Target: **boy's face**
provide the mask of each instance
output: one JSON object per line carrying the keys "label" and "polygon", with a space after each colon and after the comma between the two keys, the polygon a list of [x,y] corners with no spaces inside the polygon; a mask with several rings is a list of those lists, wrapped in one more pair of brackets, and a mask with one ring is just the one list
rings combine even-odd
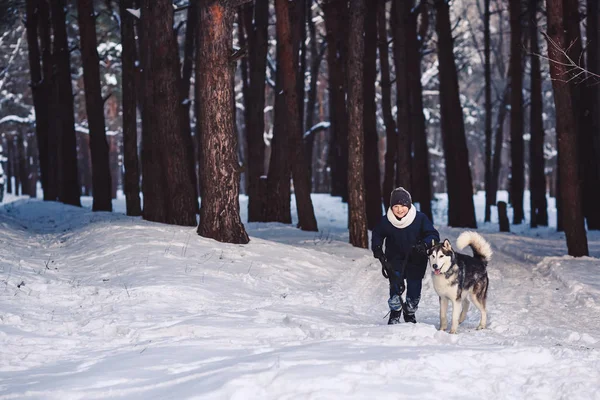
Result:
{"label": "boy's face", "polygon": [[395,205],[392,207],[392,211],[394,215],[398,218],[403,218],[408,213],[409,209],[407,206],[401,205]]}

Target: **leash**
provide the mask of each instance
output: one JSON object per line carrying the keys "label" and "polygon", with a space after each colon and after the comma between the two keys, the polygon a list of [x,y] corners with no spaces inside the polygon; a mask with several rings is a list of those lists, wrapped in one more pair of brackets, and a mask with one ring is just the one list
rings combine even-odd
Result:
{"label": "leash", "polygon": [[[391,264],[385,256],[379,259],[382,265],[382,274],[385,278],[389,280],[391,284],[395,284],[401,290],[398,297],[399,297],[401,304],[402,311],[406,314],[407,312],[407,307],[402,295],[405,289],[404,280],[404,274],[409,258],[408,254],[404,259],[400,271],[400,278],[396,275],[393,269]],[[408,253],[409,254],[414,249],[413,245]],[[383,318],[387,317],[387,313]]]}

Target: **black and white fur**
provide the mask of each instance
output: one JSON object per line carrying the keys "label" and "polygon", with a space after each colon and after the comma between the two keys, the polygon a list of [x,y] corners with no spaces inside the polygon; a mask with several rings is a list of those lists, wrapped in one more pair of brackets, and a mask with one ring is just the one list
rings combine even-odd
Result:
{"label": "black and white fur", "polygon": [[455,334],[459,324],[463,322],[466,318],[469,306],[469,300],[481,311],[481,319],[477,329],[485,329],[487,320],[486,301],[489,281],[487,273],[487,267],[492,255],[491,245],[477,232],[466,231],[459,236],[456,243],[458,249],[461,250],[469,245],[473,252],[473,256],[458,253],[454,251],[448,238],[439,244],[432,243],[432,247],[428,251],[429,261],[432,268],[432,281],[440,301],[440,330],[447,330],[447,310],[449,301],[452,302],[452,321],[450,333]]}

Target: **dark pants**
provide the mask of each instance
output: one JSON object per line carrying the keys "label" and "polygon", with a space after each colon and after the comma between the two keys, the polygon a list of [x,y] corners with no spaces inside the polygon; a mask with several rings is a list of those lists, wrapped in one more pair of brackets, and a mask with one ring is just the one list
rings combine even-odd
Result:
{"label": "dark pants", "polygon": [[[422,286],[422,279],[406,279],[405,283],[406,287],[406,301],[407,313],[414,314],[417,310],[420,299]],[[402,309],[400,299],[400,289],[397,284],[390,281],[390,298],[388,303],[390,310],[399,311]],[[399,279],[399,274],[397,274],[397,275]]]}

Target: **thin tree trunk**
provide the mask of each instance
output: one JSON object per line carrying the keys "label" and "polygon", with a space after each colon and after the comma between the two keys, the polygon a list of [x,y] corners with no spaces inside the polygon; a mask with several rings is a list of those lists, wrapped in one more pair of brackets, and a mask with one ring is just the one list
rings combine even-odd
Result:
{"label": "thin tree trunk", "polygon": [[473,198],[473,189],[463,117],[462,107],[460,102],[457,72],[453,52],[454,45],[450,23],[449,6],[445,0],[436,0],[436,28],[438,40],[440,92],[441,125],[445,159],[448,199],[448,225],[454,227],[477,228]]}
{"label": "thin tree trunk", "polygon": [[86,109],[90,134],[90,143],[93,179],[93,202],[92,211],[112,211],[111,176],[109,165],[109,151],[105,132],[104,109],[104,103],[101,92],[100,76],[95,23],[96,17],[92,0],[78,0],[78,18],[85,93]]}
{"label": "thin tree trunk", "polygon": [[56,117],[60,120],[59,139],[59,200],[67,205],[81,206],[80,199],[80,189],[78,181],[77,151],[75,129],[73,91],[71,77],[70,52],[67,35],[65,14],[66,13],[64,0],[50,0],[54,41],[53,46],[53,52],[56,69],[56,86],[58,94],[59,113]]}
{"label": "thin tree trunk", "polygon": [[389,197],[394,187],[395,168],[397,148],[397,141],[396,124],[392,114],[391,99],[391,86],[389,60],[386,9],[386,0],[378,0],[377,6],[378,30],[378,42],[380,63],[381,81],[381,89],[382,97],[381,104],[383,117],[386,130],[386,146],[384,176],[382,190],[383,202],[386,210],[389,206]]}
{"label": "thin tree trunk", "polygon": [[135,81],[136,42],[134,28],[134,16],[125,10],[134,7],[133,0],[120,0],[121,35],[122,51],[122,103],[123,137],[124,183],[124,192],[126,199],[126,214],[132,216],[138,216],[142,214],[140,195],[140,177],[137,142],[137,126],[136,115],[137,105]]}
{"label": "thin tree trunk", "polygon": [[[600,51],[600,8],[598,0],[587,0],[586,39],[589,44],[586,48],[587,50],[587,67],[589,71],[596,74],[600,74],[600,60],[598,55]],[[593,134],[593,143],[596,154],[600,154],[600,91],[597,86],[593,86],[590,90],[590,96],[589,98],[591,114],[591,130]],[[596,169],[600,175],[600,162],[596,162]]]}
{"label": "thin tree trunk", "polygon": [[14,168],[13,169],[14,161],[14,155],[12,135],[6,135],[7,160],[6,165],[6,172],[5,170],[6,178],[6,193],[16,194],[13,188],[13,184]]}
{"label": "thin tree trunk", "polygon": [[494,151],[492,161],[492,175],[490,189],[490,204],[495,206],[497,199],[497,193],[499,185],[499,178],[501,166],[503,144],[504,142],[504,127],[508,104],[510,96],[510,77],[507,77],[505,86],[500,103],[496,124],[496,131],[494,145]]}
{"label": "thin tree trunk", "polygon": [[587,235],[585,230],[581,194],[581,183],[579,179],[579,160],[577,134],[577,122],[574,117],[573,105],[571,100],[572,92],[568,82],[563,79],[568,73],[562,54],[551,46],[550,39],[562,49],[566,49],[568,44],[563,23],[564,12],[562,0],[546,0],[548,24],[548,44],[549,52],[548,57],[555,62],[550,61],[550,70],[554,92],[554,98],[556,109],[556,128],[559,154],[561,159],[559,172],[560,176],[560,191],[561,203],[567,205],[562,212],[563,222],[568,250],[568,254],[575,257],[588,255]]}
{"label": "thin tree trunk", "polygon": [[531,89],[530,130],[531,134],[530,149],[530,198],[531,216],[530,224],[532,228],[539,226],[537,225],[548,226],[545,175],[543,111],[542,84],[541,69],[539,55],[540,54],[538,41],[537,22],[537,12],[538,0],[529,0],[529,17],[531,60]]}
{"label": "thin tree trunk", "polygon": [[511,169],[510,192],[511,202],[513,209],[513,224],[521,224],[524,219],[523,201],[524,185],[524,151],[523,128],[523,96],[522,92],[523,82],[522,53],[521,0],[509,0],[510,21],[511,29],[510,49],[511,49],[510,63],[511,91],[511,106],[510,110],[511,122]]}
{"label": "thin tree trunk", "polygon": [[229,57],[232,52],[232,36],[233,12],[224,1],[214,0],[199,0],[199,23],[204,29],[198,29],[196,59],[196,90],[198,125],[200,145],[202,199],[200,213],[199,235],[230,243],[248,243],[249,239],[239,215],[239,180],[240,174],[237,153],[237,143],[232,110],[234,106],[234,92],[232,82],[234,70]]}
{"label": "thin tree trunk", "polygon": [[28,194],[30,183],[29,170],[27,160],[27,153],[25,145],[24,137],[25,133],[24,134],[20,129],[17,133],[16,142],[18,152],[19,178],[21,185],[21,194],[24,195]]}
{"label": "thin tree trunk", "polygon": [[493,115],[491,94],[492,90],[490,48],[490,0],[484,0],[484,65],[485,87],[485,185],[486,197],[484,222],[491,222],[491,206],[494,204],[491,199],[495,199],[495,195],[491,192],[493,188],[492,179],[492,119]]}
{"label": "thin tree trunk", "polygon": [[298,225],[302,230],[313,231],[318,230],[312,202],[310,195],[310,178],[304,154],[304,149],[302,141],[301,116],[299,115],[297,83],[297,72],[294,54],[288,0],[275,0],[275,5],[277,20],[277,42],[279,57],[278,70],[281,74],[281,82],[285,106],[286,124],[288,131],[290,148],[289,153],[291,157],[291,165],[298,216]]}
{"label": "thin tree trunk", "polygon": [[410,62],[418,62],[415,60],[409,60],[409,55],[407,49],[407,31],[409,27],[410,12],[411,6],[410,2],[406,0],[394,0],[392,7],[392,17],[391,17],[394,41],[393,45],[396,76],[397,126],[398,131],[397,142],[397,154],[396,185],[402,187],[411,192],[412,172],[412,124],[415,122],[410,119],[410,96],[408,80],[408,71]]}
{"label": "thin tree trunk", "polygon": [[[348,180],[349,196],[348,200],[349,212],[349,234],[350,242],[354,247],[368,248],[368,241],[364,175],[363,128],[363,99],[365,95],[365,86],[363,82],[363,60],[365,53],[363,32],[365,28],[365,0],[350,0],[349,38],[347,66],[348,97],[347,102],[348,106],[349,126],[348,140],[349,144],[349,163]],[[374,35],[371,31],[369,37]]]}
{"label": "thin tree trunk", "polygon": [[[421,76],[421,53],[425,32],[417,36],[417,19],[420,11],[414,7],[411,1],[411,13],[409,19],[409,24],[406,29],[407,39],[408,60],[414,60],[408,63],[408,82],[410,98],[410,114],[414,155],[413,159],[412,178],[413,199],[420,203],[420,211],[426,214],[433,221],[433,216],[431,206],[432,197],[430,176],[429,155],[425,118],[423,112],[423,105]],[[428,25],[427,18],[428,10],[424,1],[421,12],[424,26]]]}
{"label": "thin tree trunk", "polygon": [[[381,220],[382,212],[382,197],[381,193],[379,159],[378,143],[376,95],[375,86],[377,75],[377,11],[375,7],[362,7],[365,13],[364,19],[364,70],[363,85],[364,107],[364,153],[363,157],[364,171],[364,187],[366,194],[366,209],[367,225],[369,229],[373,229]],[[348,150],[352,152],[352,145]],[[354,41],[359,40],[353,37]],[[359,39],[362,44],[363,39]],[[358,23],[363,24],[362,20]]]}
{"label": "thin tree trunk", "polygon": [[37,162],[38,158],[37,149],[36,136],[30,136],[28,140],[27,153],[27,165],[30,177],[30,183],[28,193],[31,198],[37,198],[37,193],[38,171],[39,166]]}

